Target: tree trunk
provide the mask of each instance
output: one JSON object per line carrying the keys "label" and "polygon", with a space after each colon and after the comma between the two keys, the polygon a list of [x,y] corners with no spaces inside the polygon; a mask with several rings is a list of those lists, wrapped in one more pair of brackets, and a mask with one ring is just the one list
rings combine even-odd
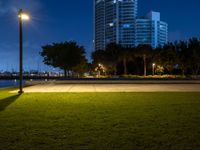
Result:
{"label": "tree trunk", "polygon": [[182,75],[183,76],[185,76],[185,69],[184,65],[181,65]]}
{"label": "tree trunk", "polygon": [[146,63],[146,55],[143,55],[144,67],[144,76],[148,75],[147,74],[146,68],[147,70]]}
{"label": "tree trunk", "polygon": [[199,71],[199,66],[197,66],[194,71],[194,74],[197,75],[198,75]]}
{"label": "tree trunk", "polygon": [[196,65],[193,65],[191,69],[192,71],[192,75],[197,75],[197,74],[196,71],[197,73],[197,69]]}
{"label": "tree trunk", "polygon": [[185,76],[185,71],[186,70],[182,69],[182,76]]}
{"label": "tree trunk", "polygon": [[67,73],[67,77],[70,78],[70,71],[68,69]]}
{"label": "tree trunk", "polygon": [[117,68],[115,64],[114,66],[114,74],[116,77],[117,73]]}
{"label": "tree trunk", "polygon": [[127,75],[127,62],[126,58],[123,58],[123,62],[124,70],[124,75]]}
{"label": "tree trunk", "polygon": [[64,76],[66,79],[67,75],[67,71],[68,70],[64,69]]}
{"label": "tree trunk", "polygon": [[198,65],[196,72],[197,76],[199,74],[200,66]]}

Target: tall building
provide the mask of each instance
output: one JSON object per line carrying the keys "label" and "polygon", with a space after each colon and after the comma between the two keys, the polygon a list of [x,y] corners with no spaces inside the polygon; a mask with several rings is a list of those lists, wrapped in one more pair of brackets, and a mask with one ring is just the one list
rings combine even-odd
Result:
{"label": "tall building", "polygon": [[140,44],[146,44],[150,45],[155,48],[159,46],[162,46],[168,42],[168,27],[167,23],[160,21],[160,13],[158,12],[151,12],[144,17],[136,20],[136,42],[135,40],[136,46]]}
{"label": "tall building", "polygon": [[135,42],[135,23],[137,15],[137,0],[94,0],[94,40],[95,50],[101,49],[105,49],[106,45],[110,43],[117,43],[122,45],[123,46],[133,46],[135,45],[134,40]]}
{"label": "tall building", "polygon": [[95,0],[94,5],[94,32],[93,30],[94,34],[94,48],[95,50],[104,49],[105,47],[105,1],[103,0]]}
{"label": "tall building", "polygon": [[136,46],[140,44],[149,44],[153,47],[157,47],[158,45],[162,45],[167,42],[167,24],[161,21],[160,20],[160,14],[155,12],[150,13],[144,18],[137,19],[138,4],[138,0],[94,0],[94,46],[95,50],[105,49],[106,45],[110,43],[115,43],[120,44],[125,47],[132,47]]}

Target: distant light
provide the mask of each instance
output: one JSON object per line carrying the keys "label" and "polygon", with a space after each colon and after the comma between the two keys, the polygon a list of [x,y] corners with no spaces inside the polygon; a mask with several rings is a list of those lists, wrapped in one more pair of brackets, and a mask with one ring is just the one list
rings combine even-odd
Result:
{"label": "distant light", "polygon": [[23,20],[30,20],[30,16],[29,15],[25,13],[21,13],[20,15],[19,13],[19,18],[21,18]]}
{"label": "distant light", "polygon": [[153,63],[152,66],[155,66],[157,64]]}

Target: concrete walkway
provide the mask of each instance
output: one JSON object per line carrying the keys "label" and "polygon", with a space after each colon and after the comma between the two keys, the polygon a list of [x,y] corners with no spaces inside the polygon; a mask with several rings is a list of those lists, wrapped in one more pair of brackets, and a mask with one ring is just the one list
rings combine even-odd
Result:
{"label": "concrete walkway", "polygon": [[[200,92],[200,84],[55,84],[51,83],[53,84],[42,84],[31,86],[24,88],[24,92],[27,93],[41,93],[60,92]],[[12,93],[16,93],[17,91],[16,89],[15,91],[11,91]]]}

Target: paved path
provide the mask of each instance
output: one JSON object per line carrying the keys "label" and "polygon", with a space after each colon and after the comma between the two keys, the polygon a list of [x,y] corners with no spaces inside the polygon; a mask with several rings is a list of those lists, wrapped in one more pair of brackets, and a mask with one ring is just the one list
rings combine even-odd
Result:
{"label": "paved path", "polygon": [[[36,85],[24,88],[25,93],[33,93],[38,92],[38,93],[60,92],[200,92],[200,84],[38,84],[40,85]],[[18,92],[16,91],[10,91],[13,93]]]}

